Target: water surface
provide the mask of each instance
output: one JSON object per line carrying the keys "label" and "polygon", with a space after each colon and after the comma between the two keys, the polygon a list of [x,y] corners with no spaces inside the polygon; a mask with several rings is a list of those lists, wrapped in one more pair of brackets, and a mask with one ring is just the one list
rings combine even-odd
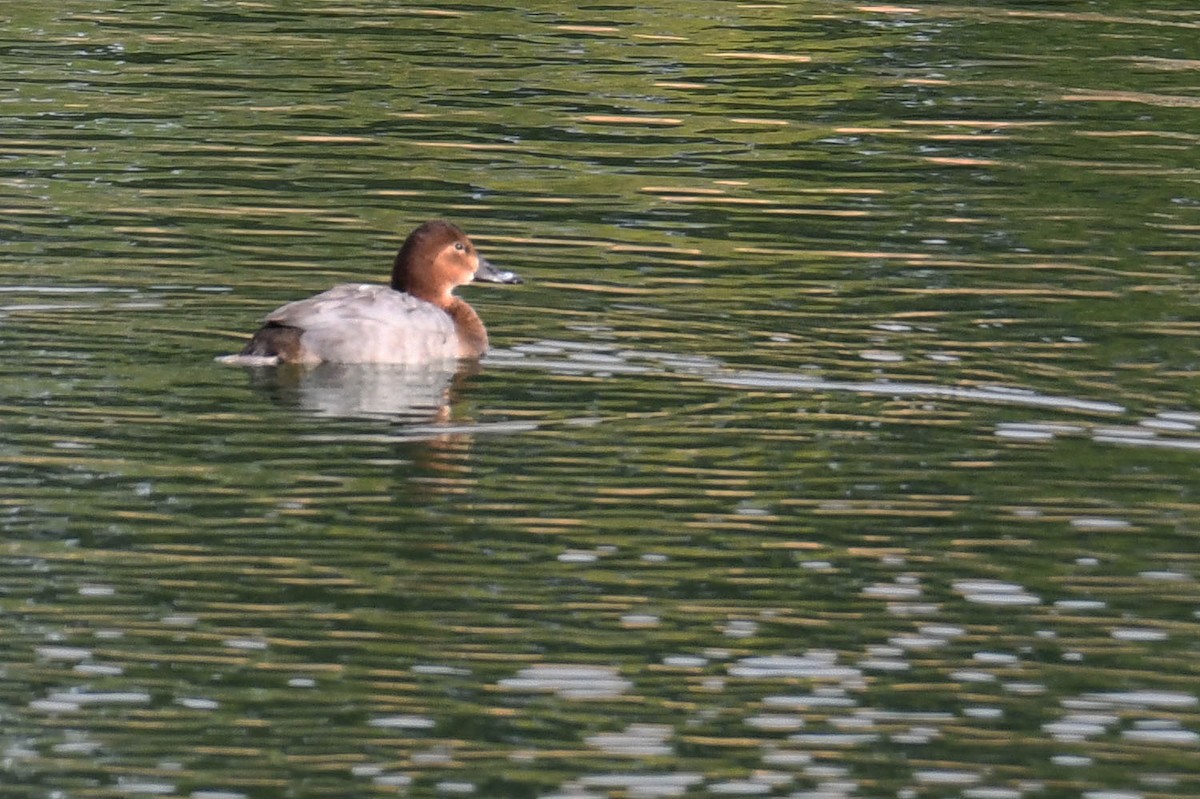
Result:
{"label": "water surface", "polygon": [[[0,333],[11,356],[0,370],[5,437],[0,440],[0,794],[17,797],[626,796],[966,797],[970,799],[1178,797],[1199,795],[1197,400],[1197,12],[1185,4],[1086,3],[867,5],[821,2],[563,6],[72,2],[6,7],[0,60],[9,91],[0,101]],[[478,370],[236,369],[216,363],[273,307],[340,281],[380,279],[410,227],[435,215],[458,220],[492,260],[526,277],[525,286],[462,290],[487,322],[495,350]]]}

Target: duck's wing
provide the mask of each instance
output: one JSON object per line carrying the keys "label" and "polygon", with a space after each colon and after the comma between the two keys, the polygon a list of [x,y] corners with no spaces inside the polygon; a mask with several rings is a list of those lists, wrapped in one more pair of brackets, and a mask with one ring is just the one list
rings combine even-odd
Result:
{"label": "duck's wing", "polygon": [[301,343],[308,359],[339,363],[416,363],[457,357],[458,347],[457,337],[452,319],[437,306],[381,285],[361,284],[343,284],[307,299],[290,303],[277,309],[265,318],[265,323],[295,328],[301,330]]}

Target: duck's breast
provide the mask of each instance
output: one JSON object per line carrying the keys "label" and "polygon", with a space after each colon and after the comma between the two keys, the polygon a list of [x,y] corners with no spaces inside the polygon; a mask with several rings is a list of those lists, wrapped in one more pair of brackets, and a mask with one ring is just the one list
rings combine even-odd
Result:
{"label": "duck's breast", "polygon": [[267,317],[266,321],[302,329],[301,342],[307,360],[340,363],[416,363],[455,358],[458,353],[458,339],[452,319],[437,306],[382,285],[358,284],[343,284],[310,298],[282,306]]}

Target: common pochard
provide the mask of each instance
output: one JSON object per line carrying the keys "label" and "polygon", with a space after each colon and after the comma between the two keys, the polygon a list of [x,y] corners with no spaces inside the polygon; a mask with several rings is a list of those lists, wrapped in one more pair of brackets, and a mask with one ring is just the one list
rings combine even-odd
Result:
{"label": "common pochard", "polygon": [[521,283],[521,279],[512,272],[496,270],[478,251],[464,232],[448,221],[436,220],[424,223],[410,234],[395,257],[390,286],[366,284],[342,284],[307,299],[286,304],[270,314],[240,354],[230,361],[269,363],[374,363],[411,364],[458,358],[476,359],[488,350],[487,332],[479,316],[468,303],[452,294],[455,288],[475,280],[499,283]]}

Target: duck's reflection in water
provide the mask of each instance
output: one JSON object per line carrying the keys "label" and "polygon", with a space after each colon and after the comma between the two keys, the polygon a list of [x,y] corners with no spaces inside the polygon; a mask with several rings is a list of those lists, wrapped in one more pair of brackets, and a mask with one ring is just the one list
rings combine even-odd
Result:
{"label": "duck's reflection in water", "polygon": [[319,415],[336,417],[379,416],[412,423],[447,422],[450,418],[450,408],[455,392],[472,375],[480,371],[477,363],[446,360],[413,365],[353,364],[324,363],[310,367],[289,365],[250,369],[251,384],[279,404],[302,409]]}

